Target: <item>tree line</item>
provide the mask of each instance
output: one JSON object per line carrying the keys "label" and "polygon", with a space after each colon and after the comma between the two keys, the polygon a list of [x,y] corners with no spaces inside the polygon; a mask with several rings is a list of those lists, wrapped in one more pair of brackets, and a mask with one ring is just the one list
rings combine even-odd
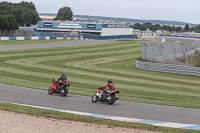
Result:
{"label": "tree line", "polygon": [[17,30],[19,27],[17,22],[15,18],[13,17],[15,16],[9,15],[0,15],[0,30]]}
{"label": "tree line", "polygon": [[190,32],[194,31],[200,33],[200,25],[198,25],[194,27],[190,27],[189,24],[186,24],[184,28],[183,28],[180,26],[178,27],[166,25],[162,25],[162,26],[159,24],[153,24],[149,22],[145,23],[142,24],[138,23],[134,24],[133,28],[136,29],[142,30],[146,30],[148,29],[152,31],[163,30],[171,32],[183,32],[181,31],[186,32],[192,31]]}
{"label": "tree line", "polygon": [[[11,3],[5,1],[0,3],[0,15],[1,19],[0,24],[4,24],[8,23],[5,21],[9,18],[11,21],[12,25],[18,25],[13,27],[14,30],[19,25],[21,26],[25,26],[23,25],[29,26],[33,24],[36,24],[40,19],[35,7],[35,5],[31,2],[27,2],[23,1],[19,3]],[[4,27],[4,29],[10,29],[9,25],[4,25],[9,27]],[[14,16],[14,20],[13,18]]]}
{"label": "tree line", "polygon": [[[0,3],[0,30],[11,30],[18,29],[19,26],[22,26],[27,25],[25,26],[35,25],[40,19],[37,11],[35,5],[31,2],[27,2],[23,1],[19,3],[13,3],[4,1]],[[60,20],[64,21],[67,20],[72,21],[72,19],[73,13],[70,7],[65,6],[61,8],[60,8],[55,19],[53,20]]]}

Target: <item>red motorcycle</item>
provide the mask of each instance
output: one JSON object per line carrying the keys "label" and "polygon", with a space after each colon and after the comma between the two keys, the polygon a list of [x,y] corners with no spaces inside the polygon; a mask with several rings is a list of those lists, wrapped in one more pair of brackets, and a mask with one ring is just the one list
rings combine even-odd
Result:
{"label": "red motorcycle", "polygon": [[114,102],[120,98],[119,96],[119,92],[120,91],[116,90],[111,91],[104,88],[98,88],[95,92],[95,93],[92,97],[92,99],[91,99],[93,103],[94,103],[98,102],[96,101],[107,102],[107,104],[111,105],[115,103]]}
{"label": "red motorcycle", "polygon": [[58,80],[57,82],[53,77],[52,83],[51,81],[51,86],[49,87],[48,94],[51,95],[54,93],[57,94],[61,94],[62,97],[63,95],[63,97],[67,95],[68,94],[68,90],[70,87],[70,82],[66,81],[63,81],[61,84]]}

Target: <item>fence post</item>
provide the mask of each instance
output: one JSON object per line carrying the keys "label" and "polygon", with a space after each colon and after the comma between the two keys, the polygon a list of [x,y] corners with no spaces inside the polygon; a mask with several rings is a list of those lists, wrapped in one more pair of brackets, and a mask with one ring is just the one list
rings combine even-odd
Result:
{"label": "fence post", "polygon": [[153,61],[153,47],[151,43],[150,44],[152,49],[151,54],[151,61]]}
{"label": "fence post", "polygon": [[144,51],[143,55],[144,54],[143,56],[146,61],[147,58],[147,54],[146,56],[147,52],[147,44],[145,43],[143,43]]}
{"label": "fence post", "polygon": [[164,47],[162,43],[160,43],[161,47],[162,60],[163,63],[164,61]]}
{"label": "fence post", "polygon": [[188,65],[188,47],[186,45],[185,49],[186,47],[186,65]]}

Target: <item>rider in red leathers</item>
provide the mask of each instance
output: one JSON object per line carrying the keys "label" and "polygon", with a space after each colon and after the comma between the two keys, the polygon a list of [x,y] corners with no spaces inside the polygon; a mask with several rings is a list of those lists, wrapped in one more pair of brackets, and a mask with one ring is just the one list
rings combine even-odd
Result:
{"label": "rider in red leathers", "polygon": [[100,88],[104,88],[108,86],[109,86],[109,90],[111,91],[115,90],[115,87],[113,83],[112,84],[112,79],[109,79],[108,82],[109,83],[105,85]]}
{"label": "rider in red leathers", "polygon": [[60,87],[61,86],[63,81],[67,81],[67,78],[64,72],[58,80],[57,79],[58,84],[57,85],[59,89]]}
{"label": "rider in red leathers", "polygon": [[[101,95],[99,96],[100,100],[103,94],[104,92],[105,94],[110,92],[116,89],[115,88],[115,87],[113,83],[112,84],[112,79],[109,79],[107,84],[99,88],[101,91]],[[105,87],[109,87],[109,91],[106,89],[105,88]]]}

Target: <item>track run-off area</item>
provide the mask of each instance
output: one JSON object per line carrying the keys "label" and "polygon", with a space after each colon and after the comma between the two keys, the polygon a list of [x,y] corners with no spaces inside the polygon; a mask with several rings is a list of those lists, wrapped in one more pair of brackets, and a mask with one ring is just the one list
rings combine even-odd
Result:
{"label": "track run-off area", "polygon": [[[177,113],[182,111],[194,116],[190,119],[196,119],[193,121],[191,120],[187,122],[183,120],[185,124],[193,124],[200,125],[200,82],[200,77],[165,73],[141,70],[136,68],[135,64],[137,59],[141,57],[141,51],[142,49],[140,41],[124,41],[110,42],[92,43],[92,41],[82,41],[79,43],[89,44],[87,45],[66,46],[75,43],[73,42],[62,42],[60,46],[59,43],[48,45],[53,45],[51,48],[47,47],[42,47],[43,43],[40,47],[21,48],[14,48],[15,46],[4,46],[0,47],[0,83],[29,88],[48,90],[51,83],[52,78],[58,78],[62,73],[66,73],[68,79],[71,83],[71,87],[68,94],[77,94],[75,95],[70,95],[64,98],[59,96],[48,96],[43,90],[41,94],[45,95],[44,97],[52,99],[52,98],[69,100],[71,96],[78,97],[77,95],[90,96],[88,99],[87,104],[91,104],[91,106],[95,106],[97,110],[101,108],[105,109],[108,108],[112,108],[107,112],[124,108],[118,112],[122,111],[121,114],[126,114],[126,110],[134,113],[134,105],[124,107],[124,105],[131,104],[130,102],[144,103],[145,114],[149,112],[146,107],[150,104],[157,104],[155,107],[159,105],[158,115],[162,111],[162,107],[167,110],[167,107],[177,109]],[[112,79],[116,87],[116,89],[120,91],[120,96],[122,101],[116,101],[116,105],[111,106],[104,104],[98,104],[94,105],[90,100],[90,98],[94,93],[97,88],[106,84],[108,79]],[[158,117],[157,115],[154,120],[158,120],[174,122],[181,122],[181,120],[166,120],[171,117],[169,116],[164,117],[165,113]],[[81,101],[81,96],[77,101],[79,101],[80,105],[75,104],[75,106],[84,106],[84,100]],[[10,95],[6,95],[5,99],[14,96],[15,91],[11,91],[11,93],[7,92]],[[133,118],[154,119],[149,117],[142,117],[135,114]],[[53,108],[54,103],[49,102],[49,106]],[[34,94],[27,95],[27,99]],[[98,112],[92,111],[89,113],[100,113]],[[195,117],[193,111],[195,110],[196,114]],[[66,104],[64,109],[68,109]],[[170,115],[170,110],[169,112],[165,115]],[[132,117],[130,112],[130,116],[124,116],[126,117]],[[178,118],[184,117],[183,113],[180,117]],[[149,115],[153,117],[150,111]],[[172,113],[171,116],[176,117]],[[185,116],[186,120],[189,116]],[[89,107],[88,111],[92,110]],[[166,106],[159,106],[161,105],[168,105]],[[6,92],[5,90],[0,93]],[[122,102],[123,101],[130,101],[128,102]],[[178,106],[176,107],[170,107],[172,106]],[[119,114],[115,115],[123,116]],[[23,46],[28,47],[28,45]],[[53,47],[57,45],[58,47]]]}

